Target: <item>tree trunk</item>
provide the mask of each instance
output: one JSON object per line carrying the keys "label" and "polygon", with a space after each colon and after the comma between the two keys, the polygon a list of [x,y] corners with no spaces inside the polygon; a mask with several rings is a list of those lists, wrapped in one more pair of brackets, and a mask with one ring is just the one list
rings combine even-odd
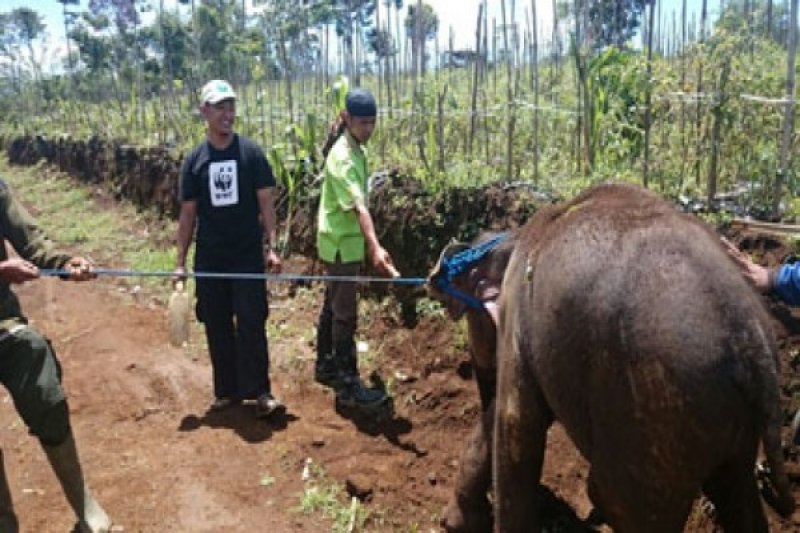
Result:
{"label": "tree trunk", "polygon": [[701,111],[702,104],[703,78],[703,66],[704,52],[705,32],[705,25],[707,13],[707,0],[702,0],[700,28],[700,42],[698,62],[698,73],[696,93],[697,93],[696,106],[695,129],[695,167],[694,171],[696,184],[700,186],[700,167],[702,150],[701,129],[701,120],[702,116]]}
{"label": "tree trunk", "polygon": [[592,137],[592,125],[593,127],[591,96],[589,92],[587,67],[582,51],[584,37],[582,33],[584,18],[584,7],[583,0],[575,0],[575,14],[576,20],[575,29],[574,56],[578,80],[577,87],[579,121],[577,147],[578,158],[583,160],[583,164],[578,163],[578,168],[583,167],[583,173],[588,176],[592,172],[593,164]]}
{"label": "tree trunk", "polygon": [[[680,120],[681,144],[681,154],[679,184],[678,190],[681,190],[685,181],[686,161],[688,156],[688,145],[686,137],[686,108],[685,99],[681,98],[681,116]],[[680,86],[682,92],[686,91],[686,43],[687,33],[686,18],[687,0],[682,0],[681,31],[680,59],[681,63],[681,82]]]}
{"label": "tree trunk", "polygon": [[510,52],[508,36],[508,26],[506,16],[506,0],[501,0],[501,10],[502,16],[503,34],[507,80],[507,101],[508,105],[507,114],[508,114],[506,147],[507,157],[506,172],[506,179],[511,180],[514,176],[513,141],[516,110],[515,111],[514,94],[512,75],[512,67],[511,63],[513,55]]}
{"label": "tree trunk", "polygon": [[66,45],[68,58],[68,64],[71,75],[74,70],[74,62],[70,43],[68,23],[67,8],[67,4],[62,2],[62,14],[64,22],[65,36]]}
{"label": "tree trunk", "polygon": [[722,113],[726,100],[725,87],[727,83],[730,70],[730,61],[729,59],[724,63],[720,78],[718,88],[716,92],[713,113],[714,121],[712,131],[712,145],[707,184],[707,205],[711,206],[716,194],[718,181],[717,171],[720,149],[721,127],[723,119]]}
{"label": "tree trunk", "polygon": [[[376,54],[378,97],[378,102],[383,102],[383,97],[382,93],[383,89],[383,66],[381,60],[382,59],[380,55]],[[380,0],[375,0],[375,31],[377,36],[379,36],[381,27],[380,24]]]}
{"label": "tree trunk", "polygon": [[437,95],[437,109],[438,113],[437,130],[438,159],[438,170],[443,173],[445,172],[445,152],[444,129],[444,123],[445,119],[444,114],[444,103],[446,96],[448,87],[445,83],[444,89]]}
{"label": "tree trunk", "polygon": [[471,100],[470,126],[467,149],[468,158],[472,156],[473,143],[476,132],[477,110],[477,97],[479,81],[479,71],[481,67],[481,34],[483,10],[482,2],[479,6],[478,17],[476,25],[476,56],[473,63],[473,76]]}
{"label": "tree trunk", "polygon": [[531,61],[534,102],[533,127],[533,138],[534,170],[533,179],[534,183],[538,183],[539,175],[539,159],[540,155],[539,144],[539,90],[538,67],[538,38],[536,0],[531,0],[532,20],[532,53]]}
{"label": "tree trunk", "polygon": [[772,34],[772,29],[773,7],[773,0],[767,0],[766,5],[766,18],[765,33],[765,37],[771,38]]}

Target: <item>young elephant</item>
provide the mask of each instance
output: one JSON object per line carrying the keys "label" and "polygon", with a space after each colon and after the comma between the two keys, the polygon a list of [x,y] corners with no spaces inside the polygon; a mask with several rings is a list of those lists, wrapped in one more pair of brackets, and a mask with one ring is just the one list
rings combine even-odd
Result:
{"label": "young elephant", "polygon": [[[515,234],[509,234],[498,244],[492,247],[476,262],[468,266],[465,271],[453,277],[451,287],[460,293],[481,303],[480,307],[471,306],[466,302],[442,291],[438,281],[448,273],[443,272],[443,262],[468,249],[468,244],[454,243],[446,247],[428,279],[428,291],[430,296],[442,302],[453,320],[466,316],[471,359],[480,395],[482,411],[481,417],[469,437],[463,450],[453,496],[442,515],[442,525],[446,531],[453,533],[480,532],[491,532],[493,522],[491,505],[487,497],[491,482],[491,433],[494,420],[494,406],[496,375],[497,299],[503,276],[516,240]],[[474,245],[478,246],[497,236],[487,235],[478,239]]]}
{"label": "young elephant", "polygon": [[766,310],[725,252],[716,235],[699,220],[680,214],[658,196],[640,187],[618,183],[593,187],[565,205],[538,211],[521,231],[503,279],[499,303],[497,392],[492,453],[496,531],[504,533],[540,530],[535,490],[541,474],[548,426],[558,419],[591,466],[588,495],[611,527],[618,532],[681,532],[697,493],[704,492],[715,505],[718,521],[725,531],[768,532],[753,471],[759,444],[763,444],[777,496],[775,508],[783,517],[792,514],[794,504],[784,467],[780,440],[781,412],[776,349]]}

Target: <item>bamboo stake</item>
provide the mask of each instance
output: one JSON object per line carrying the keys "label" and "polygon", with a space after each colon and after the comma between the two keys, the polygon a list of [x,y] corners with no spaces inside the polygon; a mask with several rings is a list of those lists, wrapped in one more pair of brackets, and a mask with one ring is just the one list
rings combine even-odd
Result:
{"label": "bamboo stake", "polygon": [[473,142],[476,132],[477,110],[477,96],[479,81],[479,73],[481,66],[481,34],[483,10],[484,4],[479,4],[478,16],[476,26],[476,56],[473,65],[473,75],[471,99],[471,105],[470,126],[467,149],[467,155],[471,158],[472,154]]}
{"label": "bamboo stake", "polygon": [[645,99],[645,127],[644,150],[643,173],[643,183],[644,187],[648,187],[649,183],[649,153],[651,121],[652,114],[651,110],[652,92],[652,51],[654,18],[656,15],[655,4],[658,0],[654,0],[650,5],[648,22],[647,47],[647,86]]}
{"label": "bamboo stake", "polygon": [[534,183],[538,183],[539,179],[539,160],[540,156],[539,143],[539,89],[538,66],[538,40],[537,21],[536,0],[531,0],[532,24],[532,75],[534,99],[534,103],[535,107],[533,117],[533,140],[534,162],[534,172],[533,179]]}
{"label": "bamboo stake", "polygon": [[772,203],[772,217],[776,220],[779,216],[779,210],[782,194],[783,183],[789,168],[790,153],[793,131],[793,107],[795,88],[795,63],[798,16],[798,0],[791,0],[790,9],[788,40],[787,67],[786,96],[787,101],[784,111],[784,119],[780,158],[780,166],[774,183]]}

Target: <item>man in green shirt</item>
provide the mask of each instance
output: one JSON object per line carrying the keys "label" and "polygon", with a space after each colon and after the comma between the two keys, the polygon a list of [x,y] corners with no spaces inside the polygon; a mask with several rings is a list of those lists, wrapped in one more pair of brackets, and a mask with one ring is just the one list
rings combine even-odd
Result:
{"label": "man in green shirt", "polygon": [[[62,278],[77,281],[93,279],[96,275],[90,263],[84,258],[57,251],[29,214],[14,198],[5,182],[0,179],[0,383],[9,391],[16,409],[32,435],[37,437],[62,487],[64,493],[77,518],[75,530],[81,533],[108,532],[111,525],[109,517],[92,496],[85,483],[70,423],[68,406],[61,382],[61,368],[49,341],[28,323],[10,286],[38,278],[40,274],[39,268],[64,269]],[[18,532],[18,526],[0,452],[0,532]],[[20,256],[9,258],[3,241],[7,241]]]}
{"label": "man in green shirt", "polygon": [[[317,250],[329,276],[358,276],[366,254],[378,271],[386,275],[397,275],[390,255],[379,243],[371,216],[367,208],[368,182],[367,158],[364,145],[372,135],[376,122],[377,108],[373,96],[365,89],[353,89],[347,95],[346,108],[340,117],[346,127],[326,158],[318,216]],[[379,389],[367,388],[359,377],[354,337],[357,325],[357,297],[356,284],[351,282],[328,281],[326,285],[325,296],[317,331],[317,357],[314,376],[318,382],[333,387],[337,393],[337,400],[341,405],[366,407],[382,405],[387,399],[385,392]]]}

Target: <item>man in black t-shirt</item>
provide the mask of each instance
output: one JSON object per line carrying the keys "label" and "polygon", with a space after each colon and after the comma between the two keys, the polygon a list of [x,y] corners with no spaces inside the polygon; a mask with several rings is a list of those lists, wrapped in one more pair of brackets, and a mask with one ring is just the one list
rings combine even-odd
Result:
{"label": "man in black t-shirt", "polygon": [[[225,80],[212,80],[202,88],[200,110],[207,124],[207,137],[185,159],[181,170],[179,198],[181,206],[177,236],[176,278],[185,277],[186,256],[196,229],[195,271],[221,273],[263,273],[266,266],[272,272],[280,272],[281,261],[271,246],[276,242],[276,218],[273,200],[275,179],[263,152],[254,142],[233,132],[235,117],[235,93]],[[271,393],[268,350],[265,327],[268,311],[266,284],[261,280],[198,277],[196,281],[197,317],[204,324],[212,366],[215,398],[211,410],[219,410],[245,400],[256,400],[256,416],[265,417],[286,409]]]}

